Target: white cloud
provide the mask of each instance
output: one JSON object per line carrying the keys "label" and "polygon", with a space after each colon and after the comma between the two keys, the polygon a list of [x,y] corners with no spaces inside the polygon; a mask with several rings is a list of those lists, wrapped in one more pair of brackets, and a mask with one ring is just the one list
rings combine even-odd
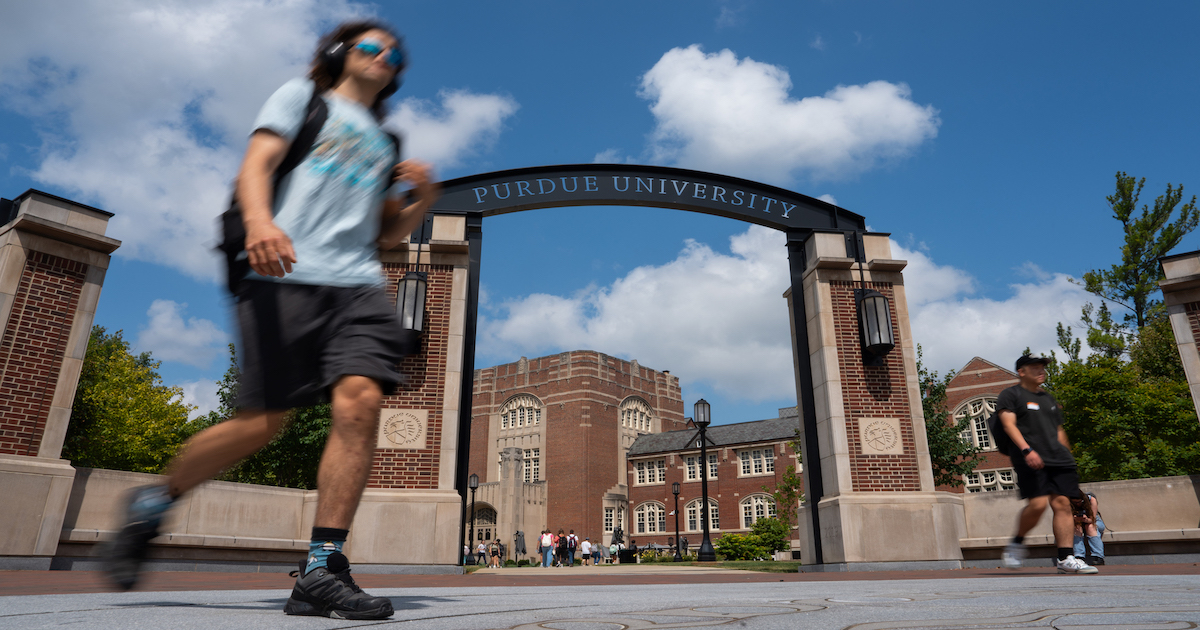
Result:
{"label": "white cloud", "polygon": [[212,361],[221,351],[227,340],[226,334],[210,320],[194,318],[182,319],[188,305],[166,300],[155,300],[147,311],[148,321],[146,327],[140,330],[136,345],[140,351],[151,351],[155,358],[162,361],[172,361],[195,366],[203,369],[209,367]]}
{"label": "white cloud", "polygon": [[[41,185],[59,188],[80,200],[114,212],[108,234],[125,242],[118,255],[169,265],[197,278],[214,279],[219,271],[210,248],[215,240],[215,218],[228,202],[229,189],[255,114],[268,95],[287,79],[304,74],[319,32],[339,21],[368,12],[367,6],[347,0],[114,0],[110,2],[67,0],[59,2],[20,2],[7,4],[0,25],[0,104],[26,116],[42,134],[41,160],[29,173]],[[444,114],[416,117],[409,144],[426,149],[442,141],[431,157],[436,162],[453,164],[497,133],[487,108],[515,107],[503,97],[448,92],[443,95]]]}
{"label": "white cloud", "polygon": [[818,199],[837,206],[837,200],[833,195],[829,194],[823,194],[816,198]]}
{"label": "white cloud", "polygon": [[688,384],[702,381],[734,399],[760,401],[778,397],[794,389],[786,303],[781,296],[788,284],[786,253],[782,233],[754,225],[731,239],[731,254],[718,253],[706,245],[689,241],[676,259],[664,265],[638,267],[608,287],[589,287],[572,296],[534,295],[504,303],[496,310],[502,317],[481,320],[481,352],[490,356],[532,356],[562,350],[588,348],[639,360],[644,365],[671,370]]}
{"label": "white cloud", "polygon": [[[1082,305],[1091,300],[1090,294],[1071,282],[1067,274],[1038,272],[1031,282],[1010,284],[1011,295],[1003,299],[969,297],[975,292],[976,282],[970,275],[953,267],[937,265],[923,253],[907,249],[892,242],[893,257],[910,261],[904,272],[912,332],[915,341],[922,345],[926,365],[942,373],[960,368],[975,355],[1008,367],[1027,346],[1036,352],[1048,353],[1057,349],[1056,325],[1060,322],[1071,326],[1078,321]],[[1037,269],[1030,262],[1022,268]]]}
{"label": "white cloud", "polygon": [[516,112],[519,106],[511,97],[486,94],[475,94],[461,90],[443,90],[439,95],[442,104],[436,106],[426,100],[411,98],[403,100],[385,123],[404,132],[406,157],[413,156],[445,168],[459,165],[466,158],[490,147],[500,133],[504,120]]}
{"label": "white cloud", "polygon": [[819,51],[824,51],[826,48],[826,44],[822,37],[818,34],[810,43],[809,46]]}
{"label": "white cloud", "polygon": [[196,406],[188,417],[193,418],[206,415],[210,412],[218,409],[220,405],[217,382],[208,380],[202,380],[182,383],[178,385],[183,391],[183,403]]}
{"label": "white cloud", "polygon": [[[570,296],[534,294],[489,308],[493,315],[480,318],[480,354],[495,357],[535,356],[572,349],[592,349],[637,360],[656,369],[670,369],[689,387],[701,382],[731,398],[756,402],[794,397],[792,353],[786,303],[781,296],[790,283],[783,236],[771,229],[753,226],[731,239],[730,253],[720,253],[701,243],[688,242],[676,259],[663,265],[638,267],[606,287],[586,287]],[[926,365],[942,373],[959,368],[976,354],[1006,366],[1026,345],[1038,351],[1054,350],[1056,322],[1075,322],[1086,296],[1061,273],[1028,283],[1011,285],[1012,296],[1000,300],[974,297],[977,281],[963,270],[935,263],[927,254],[892,243],[892,256],[909,261],[904,273],[913,337],[923,348]]]}
{"label": "white cloud", "polygon": [[730,49],[706,55],[698,45],[669,50],[642,78],[639,95],[648,100],[657,124],[650,137],[649,158],[657,162],[738,175],[784,184],[803,174],[818,180],[846,177],[862,172],[883,161],[905,157],[925,141],[936,136],[940,122],[935,108],[913,103],[908,85],[876,80],[864,85],[838,86],[823,95],[795,99],[789,96],[792,81],[784,68],[736,56]]}

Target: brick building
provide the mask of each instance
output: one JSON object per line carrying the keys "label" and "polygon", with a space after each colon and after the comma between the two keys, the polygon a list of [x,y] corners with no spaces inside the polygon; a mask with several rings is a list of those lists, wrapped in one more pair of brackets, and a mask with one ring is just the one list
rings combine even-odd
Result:
{"label": "brick building", "polygon": [[1015,489],[1016,485],[1014,473],[1009,458],[996,450],[995,440],[988,429],[986,420],[994,413],[999,392],[1018,383],[1018,377],[1014,372],[982,358],[975,357],[956,373],[947,386],[946,408],[950,413],[949,418],[961,428],[961,435],[964,440],[972,443],[983,451],[983,460],[976,470],[964,478],[965,486],[954,487],[939,486],[938,490],[961,493],[968,492],[984,492]]}
{"label": "brick building", "polygon": [[517,530],[525,533],[528,547],[542,528],[573,530],[581,537],[610,541],[613,527],[620,525],[628,532],[625,454],[640,436],[679,429],[684,427],[683,405],[678,377],[595,351],[581,350],[514,362],[474,371],[469,471],[479,476],[480,486],[476,496],[474,541],[492,537],[511,542]]}
{"label": "brick building", "polygon": [[[629,450],[626,470],[629,485],[630,525],[625,530],[641,547],[652,543],[664,545],[675,536],[675,500],[672,491],[673,482],[680,483],[679,508],[680,536],[687,539],[690,548],[696,549],[702,541],[701,506],[701,468],[707,468],[710,506],[710,539],[715,542],[723,533],[747,533],[755,520],[775,515],[777,509],[769,493],[781,479],[789,464],[801,469],[791,445],[800,426],[797,408],[780,409],[780,418],[749,422],[712,426],[708,430],[708,467],[702,465],[700,451],[694,438],[697,432],[695,428],[641,436]],[[793,549],[799,549],[799,533],[793,530]]]}

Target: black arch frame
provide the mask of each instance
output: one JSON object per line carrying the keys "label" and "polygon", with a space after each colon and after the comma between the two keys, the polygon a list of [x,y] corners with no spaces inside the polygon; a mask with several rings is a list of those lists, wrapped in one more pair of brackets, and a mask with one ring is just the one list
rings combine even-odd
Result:
{"label": "black arch frame", "polygon": [[483,221],[485,217],[528,210],[576,206],[636,206],[665,208],[720,216],[776,229],[786,233],[791,282],[794,367],[799,383],[805,466],[804,481],[806,502],[810,505],[815,564],[824,564],[817,504],[824,494],[815,419],[816,415],[803,285],[807,262],[804,244],[814,232],[843,233],[848,257],[863,262],[862,234],[866,231],[865,218],[828,202],[771,185],[726,175],[669,167],[623,164],[575,164],[531,167],[471,175],[443,182],[442,196],[430,211],[434,215],[465,216],[469,259],[469,274],[459,408],[457,461],[455,486],[462,497],[460,541],[466,528],[469,463],[469,450]]}

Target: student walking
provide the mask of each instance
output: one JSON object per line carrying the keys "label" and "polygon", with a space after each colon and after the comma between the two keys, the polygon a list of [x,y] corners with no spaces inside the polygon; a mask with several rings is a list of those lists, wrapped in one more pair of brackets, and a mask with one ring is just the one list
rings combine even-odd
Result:
{"label": "student walking", "polygon": [[[414,160],[399,162],[397,143],[381,128],[386,98],[395,92],[408,61],[399,36],[387,24],[356,20],[340,25],[320,40],[307,79],[290,80],[268,99],[256,119],[234,190],[242,214],[225,224],[244,228],[244,254],[238,256],[240,237],[227,238],[225,248],[230,252],[230,288],[235,292],[241,366],[235,416],[192,437],[167,469],[168,483],[136,490],[128,500],[125,525],[105,549],[105,569],[116,584],[125,590],[134,587],[150,541],[157,536],[164,515],[179,497],[268,444],[282,428],[288,409],[329,401],[332,406],[331,428],[317,474],[319,491],[309,554],[295,573],[297,580],[283,610],[288,614],[355,619],[384,619],[394,614],[390,599],[366,595],[351,578],[349,563],[342,550],[371,469],[381,400],[401,382],[396,367],[404,356],[403,333],[384,288],[379,250],[394,247],[418,226],[439,193],[427,166]],[[404,182],[413,189],[406,199],[387,196],[393,182]],[[310,125],[323,111],[326,121],[317,130]],[[275,179],[286,159],[291,172]],[[289,157],[293,144],[305,153]]]}
{"label": "student walking", "polygon": [[1037,524],[1048,506],[1053,514],[1053,531],[1057,549],[1057,568],[1059,573],[1093,574],[1099,571],[1073,555],[1073,536],[1074,524],[1070,498],[1080,496],[1079,482],[1075,463],[1063,425],[1061,405],[1043,388],[1046,378],[1046,366],[1052,359],[1035,355],[1024,355],[1015,361],[1020,383],[1002,391],[997,402],[997,409],[1003,430],[1014,446],[1010,451],[1010,458],[1015,471],[1021,498],[1028,501],[1018,517],[1016,534],[1001,556],[1003,564],[1011,569],[1020,567],[1027,554],[1023,541],[1026,534]]}

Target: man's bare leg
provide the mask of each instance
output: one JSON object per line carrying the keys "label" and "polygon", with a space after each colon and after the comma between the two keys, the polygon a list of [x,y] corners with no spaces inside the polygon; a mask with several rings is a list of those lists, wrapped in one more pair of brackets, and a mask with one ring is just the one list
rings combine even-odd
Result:
{"label": "man's bare leg", "polygon": [[1050,505],[1053,512],[1052,526],[1057,548],[1073,547],[1074,520],[1069,498],[1062,495],[1053,495],[1050,499]]}
{"label": "man's bare leg", "polygon": [[1022,538],[1037,525],[1049,504],[1050,496],[1040,496],[1031,498],[1018,517],[1017,537]]}
{"label": "man's bare leg", "polygon": [[375,449],[379,409],[382,401],[382,392],[377,382],[367,376],[343,376],[334,386],[332,393],[332,421],[330,433],[318,470],[318,502],[314,527],[349,529],[370,473]]}
{"label": "man's bare leg", "polygon": [[198,485],[253,454],[268,444],[279,432],[285,420],[286,411],[242,411],[232,418],[205,430],[190,439],[182,448],[179,455],[169,464],[166,473],[169,477],[169,491],[172,497],[178,497]]}

